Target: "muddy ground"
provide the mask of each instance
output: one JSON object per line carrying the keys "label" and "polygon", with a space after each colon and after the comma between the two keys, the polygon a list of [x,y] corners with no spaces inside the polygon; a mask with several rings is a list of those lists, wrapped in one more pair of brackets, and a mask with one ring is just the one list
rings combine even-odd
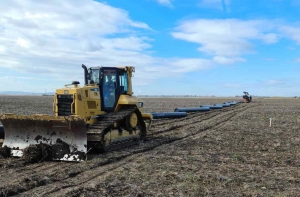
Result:
{"label": "muddy ground", "polygon": [[[126,149],[115,151],[100,155],[88,155],[88,161],[80,163],[60,162],[45,162],[30,164],[21,159],[12,158],[6,159],[0,158],[0,196],[296,196],[300,194],[300,115],[300,99],[255,99],[249,104],[242,103],[233,107],[209,112],[193,113],[184,118],[173,120],[155,120],[148,136],[148,141]],[[0,109],[4,112],[24,113],[28,114],[37,113],[52,114],[52,97],[0,97]],[[221,103],[225,101],[238,100],[234,98],[207,99],[199,98],[172,99],[164,98],[145,98],[145,112],[172,111],[177,107],[193,107],[205,104]],[[269,126],[269,119],[272,115],[272,127]]]}

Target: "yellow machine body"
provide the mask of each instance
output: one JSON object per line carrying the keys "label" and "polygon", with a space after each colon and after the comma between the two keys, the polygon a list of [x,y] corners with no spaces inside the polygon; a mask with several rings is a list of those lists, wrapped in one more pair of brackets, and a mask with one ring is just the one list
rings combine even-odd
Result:
{"label": "yellow machine body", "polygon": [[[3,146],[9,146],[12,150],[11,155],[21,157],[25,148],[32,144],[45,143],[55,147],[56,152],[52,154],[54,160],[78,161],[84,160],[89,147],[89,141],[91,141],[92,147],[97,147],[111,143],[116,139],[122,139],[128,136],[136,136],[140,135],[134,129],[138,123],[145,130],[146,126],[142,126],[146,123],[140,121],[149,120],[149,127],[153,118],[151,114],[146,113],[142,115],[143,103],[140,99],[133,95],[131,77],[136,68],[127,66],[124,67],[103,67],[107,69],[116,69],[111,71],[126,74],[126,92],[118,95],[115,99],[115,103],[113,109],[108,111],[103,108],[103,90],[99,83],[86,83],[82,86],[77,82],[65,85],[65,87],[56,90],[53,101],[53,108],[54,116],[36,115],[25,116],[23,115],[5,114],[0,117],[4,127],[5,135]],[[112,126],[109,118],[105,117],[105,115],[113,117],[117,116],[120,110],[123,115],[122,119],[116,119]],[[129,128],[127,132],[123,132],[119,129],[121,126]],[[85,83],[88,75],[86,67],[83,65],[85,69]],[[100,69],[100,74],[107,71],[98,67],[94,69]],[[101,122],[106,120],[107,125],[101,125]],[[147,131],[143,131],[144,136]],[[124,111],[126,108],[128,112]]]}
{"label": "yellow machine body", "polygon": [[[71,103],[71,107],[70,111],[71,115],[76,115],[80,117],[85,120],[89,124],[93,124],[94,122],[92,118],[97,115],[102,114],[106,114],[106,112],[101,110],[101,106],[100,93],[99,88],[95,85],[89,85],[81,87],[77,85],[68,85],[68,87],[57,89],[54,96],[53,109],[55,116],[59,116],[59,110],[58,103],[59,103],[58,99],[61,97],[68,96],[72,97],[73,101]],[[118,111],[122,106],[133,105],[137,106],[142,113],[143,109],[143,103],[140,99],[135,96],[125,95],[120,95],[116,106],[114,111]],[[149,117],[150,119],[150,114],[145,114],[144,117]]]}

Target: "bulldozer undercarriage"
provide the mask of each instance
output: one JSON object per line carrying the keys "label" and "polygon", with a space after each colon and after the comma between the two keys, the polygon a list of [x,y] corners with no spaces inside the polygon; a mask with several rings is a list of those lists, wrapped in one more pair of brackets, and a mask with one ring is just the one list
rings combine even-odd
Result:
{"label": "bulldozer undercarriage", "polygon": [[88,126],[87,131],[88,150],[92,150],[94,152],[101,152],[111,150],[115,147],[119,147],[121,144],[126,143],[137,142],[146,138],[147,128],[141,113],[137,107],[123,107],[122,109],[116,112],[109,113],[104,116],[98,118],[98,122],[92,125]]}
{"label": "bulldozer undercarriage", "polygon": [[106,151],[122,148],[133,145],[146,138],[147,129],[142,115],[138,108],[134,106],[127,106],[118,111],[106,114],[97,118],[98,120],[94,125],[87,125],[84,120],[75,116],[61,117],[56,117],[44,115],[19,116],[11,114],[5,114],[1,116],[1,121],[5,129],[5,138],[2,146],[8,146],[11,150],[11,156],[18,157],[23,157],[27,147],[34,145],[43,144],[49,145],[51,149],[51,160],[76,161],[82,161],[87,159],[87,154],[89,151],[99,153]]}

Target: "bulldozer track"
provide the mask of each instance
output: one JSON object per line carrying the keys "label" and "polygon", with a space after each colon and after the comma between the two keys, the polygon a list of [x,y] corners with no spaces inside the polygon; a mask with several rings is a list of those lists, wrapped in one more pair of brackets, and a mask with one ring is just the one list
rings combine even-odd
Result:
{"label": "bulldozer track", "polygon": [[129,115],[137,109],[136,107],[132,107],[128,108],[124,108],[117,112],[114,112],[106,114],[102,117],[99,118],[98,122],[94,124],[89,126],[87,133],[95,133],[102,134],[105,130],[109,129],[113,126],[115,122],[123,119],[127,116]]}
{"label": "bulldozer track", "polygon": [[[109,113],[99,119],[98,122],[88,127],[87,134],[94,134],[105,135],[108,131],[114,127],[114,123],[118,121],[122,120],[132,113],[133,112],[135,112],[137,114],[139,123],[142,123],[142,115],[138,108],[134,106],[130,107],[125,107],[120,110],[116,112]],[[146,132],[146,125],[144,124],[146,123],[138,125],[141,127],[139,129],[144,132]]]}
{"label": "bulldozer track", "polygon": [[[145,123],[143,120],[142,115],[138,108],[134,106],[130,107],[125,107],[120,110],[116,112],[109,113],[104,116],[99,118],[98,122],[94,124],[89,126],[87,131],[87,135],[92,135],[96,134],[101,136],[103,137],[114,127],[114,123],[118,121],[122,120],[128,116],[133,112],[137,114],[139,126],[138,125],[140,132],[140,137],[142,138],[146,137],[146,133],[147,131]],[[124,143],[128,143],[128,147],[129,146],[133,144],[137,144],[134,142],[137,140],[135,136],[131,138],[127,139],[116,142],[110,143],[109,146],[105,146],[105,151],[109,151],[117,149],[120,147],[124,147],[123,145]]]}

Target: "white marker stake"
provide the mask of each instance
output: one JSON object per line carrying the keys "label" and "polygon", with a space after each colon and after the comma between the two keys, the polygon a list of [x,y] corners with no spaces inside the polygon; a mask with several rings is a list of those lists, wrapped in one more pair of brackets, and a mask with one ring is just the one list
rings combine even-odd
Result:
{"label": "white marker stake", "polygon": [[272,116],[270,116],[270,128],[272,124]]}

